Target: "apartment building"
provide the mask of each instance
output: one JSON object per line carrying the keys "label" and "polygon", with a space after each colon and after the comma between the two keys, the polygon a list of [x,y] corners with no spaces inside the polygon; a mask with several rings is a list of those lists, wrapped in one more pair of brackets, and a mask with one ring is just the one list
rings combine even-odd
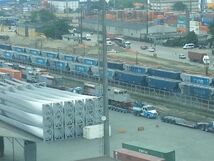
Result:
{"label": "apartment building", "polygon": [[177,2],[183,2],[183,4],[185,4],[191,12],[195,12],[199,11],[200,6],[200,2],[199,1],[201,0],[149,0],[149,5],[151,10],[160,11],[171,11],[173,9],[173,5]]}

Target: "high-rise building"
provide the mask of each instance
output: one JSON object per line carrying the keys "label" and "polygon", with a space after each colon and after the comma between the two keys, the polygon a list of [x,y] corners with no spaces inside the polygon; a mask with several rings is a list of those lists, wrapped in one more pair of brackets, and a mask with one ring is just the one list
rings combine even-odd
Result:
{"label": "high-rise building", "polygon": [[149,0],[149,5],[151,10],[162,11],[169,11],[173,10],[173,5],[177,2],[181,2],[186,5],[190,12],[195,12],[200,10],[199,7],[200,9],[200,4],[199,0],[175,0],[177,1],[171,0]]}

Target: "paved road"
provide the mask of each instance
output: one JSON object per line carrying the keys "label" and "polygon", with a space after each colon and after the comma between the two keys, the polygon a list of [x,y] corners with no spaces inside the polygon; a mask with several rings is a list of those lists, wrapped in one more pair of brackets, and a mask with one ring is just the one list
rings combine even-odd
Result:
{"label": "paved road", "polygon": [[[193,49],[189,49],[187,50],[180,47],[168,47],[157,45],[156,44],[156,49],[155,53],[157,54],[157,57],[169,60],[171,60],[186,63],[193,64],[191,65],[203,66],[203,64],[196,63],[192,62],[189,61],[188,56],[188,51],[194,51],[199,52],[206,53],[210,56],[211,62],[209,67],[210,69],[214,69],[214,65],[213,67],[214,61],[214,56],[211,54],[212,50],[210,49],[199,49],[197,48]],[[152,56],[154,53],[155,52],[150,52],[147,50],[143,50],[139,47],[142,45],[148,46],[149,48],[152,47],[152,44],[138,41],[129,40],[131,43],[131,50],[135,52],[139,52],[139,53]],[[93,34],[92,36],[92,40],[90,41],[84,41],[85,44],[94,46],[97,42],[97,34]],[[179,54],[183,54],[186,55],[186,59],[179,59]]]}
{"label": "paved road", "polygon": [[[201,131],[164,123],[160,122],[160,120],[151,120],[139,117],[134,116],[130,114],[123,114],[110,111],[110,120],[112,128],[112,136],[110,137],[111,151],[111,156],[113,150],[120,148],[122,143],[128,143],[137,145],[145,147],[151,147],[157,150],[159,149],[161,151],[164,149],[176,151],[176,161],[213,161],[214,155],[213,151],[214,147],[214,134]],[[38,154],[37,157],[37,161],[70,161],[90,157],[98,156],[102,155],[103,149],[103,140],[101,139],[90,140],[82,139],[78,139],[76,140],[70,140],[52,143],[39,143],[37,149]],[[1,159],[1,161],[11,161],[12,159],[11,143],[7,140],[5,140],[6,144],[6,154],[4,159]],[[23,148],[16,144],[15,147],[15,161],[23,161],[22,149]],[[144,131],[138,131],[137,128],[144,126]],[[126,133],[119,133],[119,129],[124,129]],[[159,127],[155,126],[159,124]]]}

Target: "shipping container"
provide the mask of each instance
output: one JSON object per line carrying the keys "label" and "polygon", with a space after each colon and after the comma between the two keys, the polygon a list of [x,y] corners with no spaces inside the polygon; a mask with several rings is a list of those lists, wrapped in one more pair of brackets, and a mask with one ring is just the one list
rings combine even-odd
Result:
{"label": "shipping container", "polygon": [[166,161],[162,158],[161,158],[153,156],[150,155],[137,152],[126,149],[117,149],[119,150],[115,150],[114,153],[114,158],[121,161]]}
{"label": "shipping container", "polygon": [[[124,70],[124,67],[123,63],[112,62],[108,62],[107,65],[108,68],[113,69],[120,70]],[[101,64],[102,64],[102,63],[101,62]]]}
{"label": "shipping container", "polygon": [[167,78],[171,79],[180,80],[180,76],[181,72],[177,71],[173,71],[161,69],[150,68],[149,67],[147,71],[148,75],[160,77]]}
{"label": "shipping container", "polygon": [[126,67],[125,67],[127,71],[134,73],[142,74],[146,74],[147,72],[147,67],[145,67],[134,65],[126,65]]}
{"label": "shipping container", "polygon": [[58,53],[56,52],[45,51],[41,51],[41,55],[45,57],[52,58],[56,58],[54,59],[58,58]]}
{"label": "shipping container", "polygon": [[152,76],[148,76],[147,79],[148,87],[162,90],[170,91],[174,92],[178,92],[179,90],[179,83],[182,81],[177,80],[169,79],[158,77]]}
{"label": "shipping container", "polygon": [[65,61],[70,61],[75,62],[76,60],[76,56],[70,55],[66,55],[60,54],[60,58],[62,55],[62,58],[61,59]]}
{"label": "shipping container", "polygon": [[58,60],[51,59],[50,61],[49,59],[49,64],[50,68],[57,70],[64,71],[69,71],[69,66],[68,68],[67,62]]}
{"label": "shipping container", "polygon": [[41,55],[41,51],[37,49],[29,48],[25,48],[27,54],[28,53],[32,55],[39,56]]}
{"label": "shipping container", "polygon": [[141,75],[127,72],[119,71],[115,71],[114,79],[117,81],[125,82],[126,83],[136,85],[146,86],[146,77],[145,75]]}
{"label": "shipping container", "polygon": [[134,151],[150,155],[162,158],[166,159],[164,160],[167,161],[175,161],[175,152],[174,150],[162,149],[161,150],[159,149],[157,150],[153,148],[149,147],[143,147],[130,144],[122,143],[122,148],[123,148]]}
{"label": "shipping container", "polygon": [[214,89],[213,87],[204,86],[188,83],[181,83],[179,84],[181,91],[182,94],[191,96],[196,97],[202,98],[208,100],[212,98]]}
{"label": "shipping container", "polygon": [[92,65],[97,66],[98,65],[98,61],[96,59],[81,57],[77,57],[77,62],[80,63],[87,65]]}
{"label": "shipping container", "polygon": [[11,45],[7,44],[0,44],[0,49],[7,50],[12,50],[12,49]]}
{"label": "shipping container", "polygon": [[25,52],[25,48],[24,47],[16,46],[12,46],[12,50],[17,52],[21,52],[24,53]]}
{"label": "shipping container", "polygon": [[204,85],[206,86],[213,85],[213,78],[207,76],[195,75],[184,73],[182,73],[181,76],[181,78],[183,82],[187,82],[195,84]]}
{"label": "shipping container", "polygon": [[27,63],[29,63],[31,60],[30,55],[22,53],[16,52],[14,52],[14,56],[15,60],[21,61]]}
{"label": "shipping container", "polygon": [[204,53],[202,53],[196,52],[188,51],[188,56],[190,61],[201,63],[203,63],[203,57],[208,54]]}
{"label": "shipping container", "polygon": [[47,67],[47,59],[42,57],[37,56],[39,57],[35,56],[31,56],[31,58],[32,64],[44,67]]}
{"label": "shipping container", "polygon": [[7,60],[12,60],[14,55],[14,52],[13,51],[9,51],[5,50],[4,52],[3,50],[3,54],[2,57]]}
{"label": "shipping container", "polygon": [[18,70],[16,70],[8,68],[0,68],[0,72],[5,73],[9,73],[12,79],[13,78],[20,80],[22,79],[22,73]]}
{"label": "shipping container", "polygon": [[86,65],[80,64],[75,64],[75,72],[78,74],[88,75],[92,75],[91,67]]}

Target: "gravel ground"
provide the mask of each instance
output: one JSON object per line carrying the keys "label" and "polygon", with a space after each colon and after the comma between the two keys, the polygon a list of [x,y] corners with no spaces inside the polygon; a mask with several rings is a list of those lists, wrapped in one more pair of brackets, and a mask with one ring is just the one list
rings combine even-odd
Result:
{"label": "gravel ground", "polygon": [[[191,129],[174,125],[163,123],[158,120],[151,120],[139,117],[136,117],[130,114],[123,114],[110,111],[110,119],[112,130],[112,136],[110,137],[111,151],[111,156],[113,150],[121,147],[121,143],[127,143],[136,145],[144,147],[149,147],[158,150],[162,151],[164,149],[171,150],[175,150],[176,154],[176,161],[214,161],[214,155],[213,151],[214,147],[214,134],[204,132],[199,130]],[[75,140],[69,140],[60,142],[50,143],[38,143],[37,152],[38,152],[37,161],[60,161],[70,161],[90,157],[98,156],[102,155],[103,151],[103,140],[101,139],[90,140],[82,139]],[[0,159],[3,161],[8,161],[12,160],[11,144],[6,139],[6,155],[4,159]],[[15,161],[23,161],[22,148],[16,144],[15,147]],[[138,131],[137,128],[140,127],[144,127],[144,131]],[[122,129],[125,133],[118,132]],[[158,127],[155,125],[159,125]]]}

